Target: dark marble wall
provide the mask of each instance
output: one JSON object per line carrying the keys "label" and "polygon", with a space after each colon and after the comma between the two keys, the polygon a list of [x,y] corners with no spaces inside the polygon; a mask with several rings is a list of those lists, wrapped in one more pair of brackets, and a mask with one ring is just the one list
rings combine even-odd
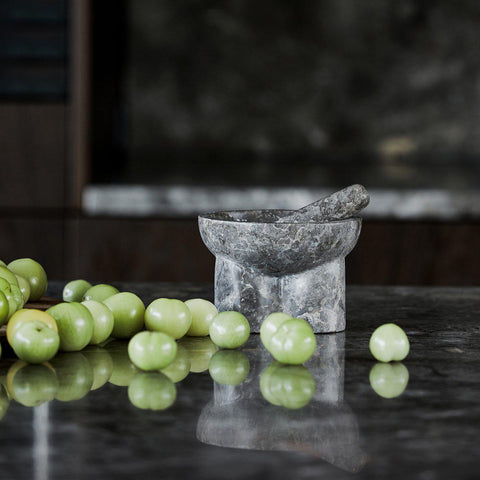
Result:
{"label": "dark marble wall", "polygon": [[338,0],[307,1],[267,0],[261,2],[248,0],[226,1],[167,0],[160,2],[130,0],[123,3],[126,30],[120,101],[124,112],[120,142],[127,155],[125,170],[130,179],[164,182],[263,183],[343,184],[354,180],[381,186],[441,186],[457,188],[478,186],[480,152],[480,129],[478,121],[480,65],[478,57],[480,4],[473,0],[450,1]]}

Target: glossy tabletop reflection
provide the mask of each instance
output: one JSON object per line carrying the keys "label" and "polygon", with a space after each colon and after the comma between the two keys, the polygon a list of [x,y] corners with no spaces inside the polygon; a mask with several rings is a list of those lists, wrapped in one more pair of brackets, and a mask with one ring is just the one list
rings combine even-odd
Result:
{"label": "glossy tabletop reflection", "polygon": [[[480,426],[480,288],[347,287],[347,331],[339,334],[317,335],[317,350],[304,367],[284,367],[274,363],[255,334],[237,354],[218,354],[208,339],[180,341],[183,353],[176,370],[153,375],[140,372],[129,363],[125,343],[114,341],[104,347],[56,356],[48,366],[22,366],[4,350],[0,366],[0,446],[1,478],[23,480],[115,478],[270,479],[356,478],[361,479],[457,479],[478,478],[478,465]],[[400,365],[377,364],[368,352],[368,340],[375,327],[393,321],[404,328],[411,342],[411,353]],[[119,284],[115,286],[139,294],[146,303],[158,297],[180,298],[212,298],[212,287],[193,284],[157,284]],[[228,377],[234,385],[219,384],[210,377],[208,366],[213,355],[220,372],[217,381]],[[52,281],[48,294],[59,297],[64,284]],[[144,410],[144,406],[156,406],[159,410]]]}

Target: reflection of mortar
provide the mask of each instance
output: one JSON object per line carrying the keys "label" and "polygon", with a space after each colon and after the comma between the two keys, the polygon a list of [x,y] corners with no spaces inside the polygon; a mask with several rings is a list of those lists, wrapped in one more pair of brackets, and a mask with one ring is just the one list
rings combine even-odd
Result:
{"label": "reflection of mortar", "polygon": [[215,303],[220,311],[231,310],[240,311],[249,319],[252,332],[258,332],[263,319],[272,312],[282,311],[309,321],[316,333],[343,331],[345,327],[345,257],[355,246],[361,229],[361,218],[355,217],[344,220],[323,222],[279,223],[274,221],[285,212],[281,210],[253,210],[210,213],[199,217],[200,233],[205,244],[216,257],[215,278]]}
{"label": "reflection of mortar", "polygon": [[249,345],[242,351],[248,355],[251,367],[249,376],[242,384],[235,386],[221,385],[215,382],[213,399],[204,407],[197,423],[197,437],[202,443],[233,448],[274,451],[295,451],[321,458],[341,468],[352,472],[360,470],[365,462],[365,456],[360,447],[360,438],[356,417],[347,404],[343,402],[344,378],[344,334],[319,336],[317,350],[306,365],[315,379],[315,395],[307,406],[298,410],[291,410],[271,405],[261,395],[259,384],[260,375],[273,358],[260,346],[259,337],[251,338],[250,343],[256,343],[255,348],[250,349]]}

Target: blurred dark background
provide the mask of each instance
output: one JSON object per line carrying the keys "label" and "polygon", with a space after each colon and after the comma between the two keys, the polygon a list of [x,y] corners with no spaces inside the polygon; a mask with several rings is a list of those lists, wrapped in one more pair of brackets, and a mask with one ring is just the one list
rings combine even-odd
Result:
{"label": "blurred dark background", "polygon": [[32,256],[44,264],[51,278],[104,280],[213,281],[213,258],[199,237],[196,221],[198,212],[231,208],[296,208],[352,183],[363,183],[372,193],[359,243],[347,260],[348,283],[448,285],[480,284],[480,75],[479,48],[480,4],[472,0],[405,1],[383,0],[264,1],[122,0],[0,0],[0,259]]}

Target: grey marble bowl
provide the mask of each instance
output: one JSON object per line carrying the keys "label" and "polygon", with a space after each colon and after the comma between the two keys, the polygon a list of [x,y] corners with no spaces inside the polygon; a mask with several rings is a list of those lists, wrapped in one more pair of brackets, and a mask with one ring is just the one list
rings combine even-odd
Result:
{"label": "grey marble bowl", "polygon": [[233,310],[242,312],[250,322],[252,332],[258,332],[262,321],[270,313],[282,311],[307,320],[316,333],[343,331],[345,327],[345,256],[355,247],[361,228],[361,219],[357,217],[330,222],[275,223],[285,210],[241,210],[239,211],[217,212],[199,216],[199,227],[201,236],[206,246],[216,256],[215,279],[215,303],[219,311]]}

